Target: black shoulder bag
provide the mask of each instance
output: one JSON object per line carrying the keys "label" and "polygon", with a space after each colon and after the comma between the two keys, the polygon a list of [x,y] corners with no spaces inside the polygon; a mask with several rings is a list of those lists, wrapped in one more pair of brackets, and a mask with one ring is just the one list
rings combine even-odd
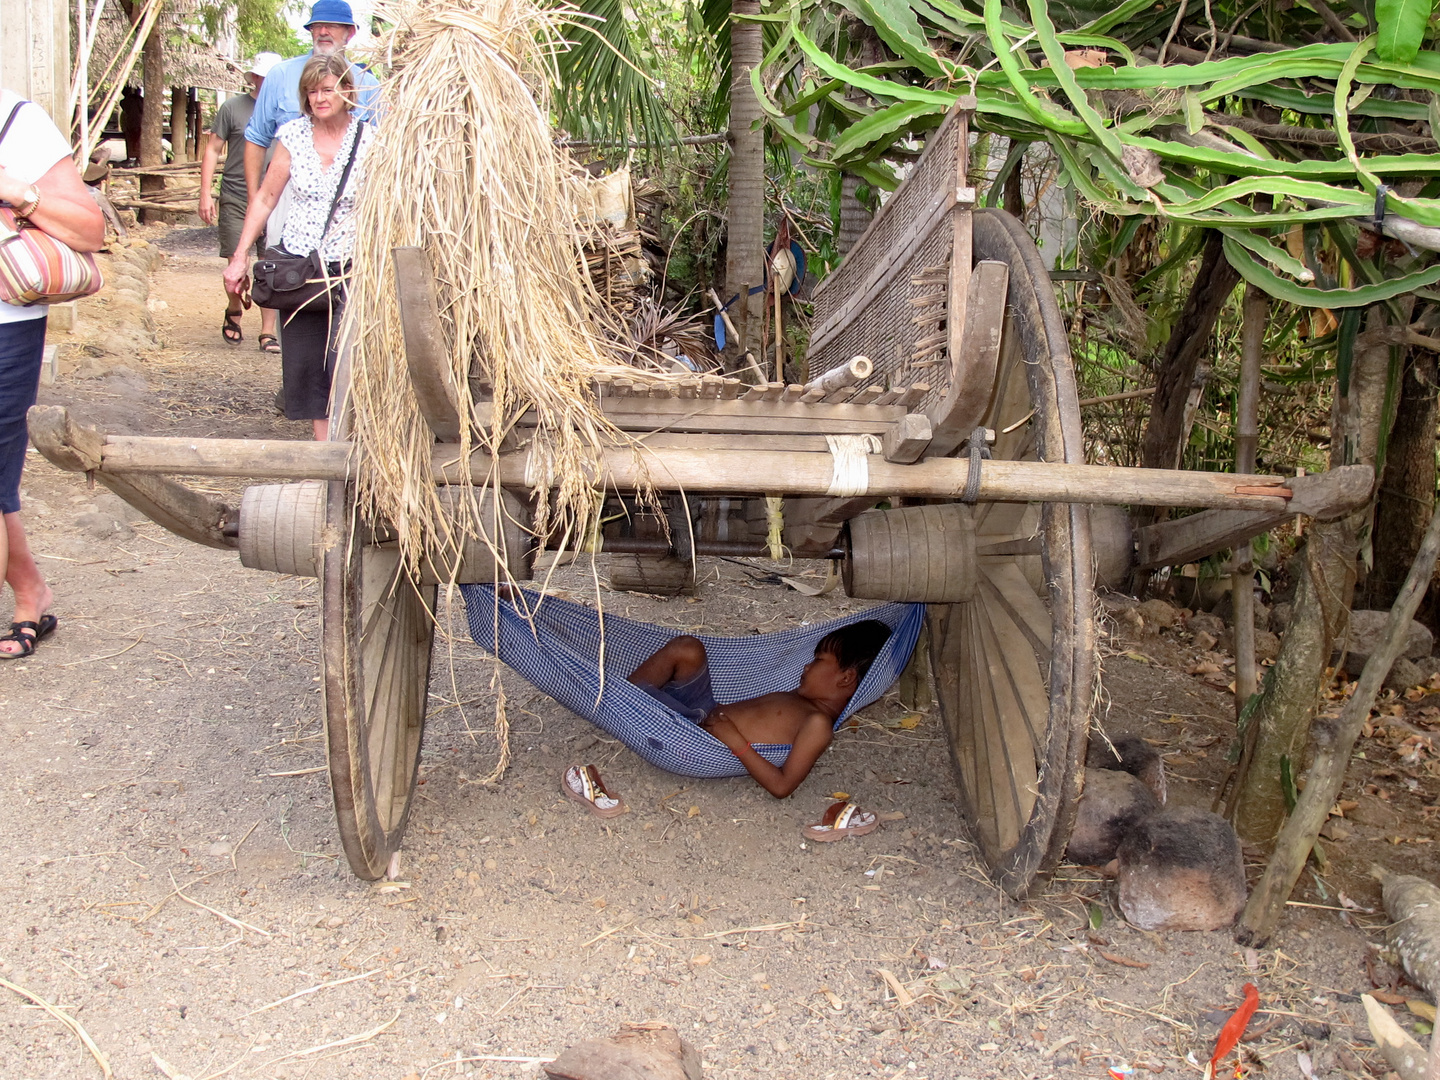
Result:
{"label": "black shoulder bag", "polygon": [[[251,297],[256,305],[288,314],[305,311],[322,311],[331,306],[331,292],[342,284],[343,279],[329,273],[318,247],[305,255],[294,255],[279,247],[268,247],[263,258],[255,262],[252,269]],[[320,241],[321,246],[330,227],[354,164],[364,129],[364,121],[359,121],[350,153],[336,189]]]}

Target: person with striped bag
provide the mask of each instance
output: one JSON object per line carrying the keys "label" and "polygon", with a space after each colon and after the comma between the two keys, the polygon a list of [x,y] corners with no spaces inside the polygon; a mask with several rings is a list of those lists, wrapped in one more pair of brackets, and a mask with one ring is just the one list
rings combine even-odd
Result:
{"label": "person with striped bag", "polygon": [[[53,293],[36,299],[22,288],[0,285],[0,358],[0,510],[5,525],[0,531],[0,574],[14,592],[14,611],[8,634],[0,636],[0,660],[31,656],[39,642],[55,630],[58,619],[47,611],[54,597],[28,546],[20,515],[20,481],[28,440],[26,413],[36,400],[44,346],[48,300],[60,298]],[[0,212],[4,233],[39,231],[78,254],[98,252],[104,241],[104,218],[77,171],[69,143],[42,108],[7,89],[0,91],[0,122],[6,125],[0,140]],[[92,291],[96,281],[75,284],[79,294]]]}

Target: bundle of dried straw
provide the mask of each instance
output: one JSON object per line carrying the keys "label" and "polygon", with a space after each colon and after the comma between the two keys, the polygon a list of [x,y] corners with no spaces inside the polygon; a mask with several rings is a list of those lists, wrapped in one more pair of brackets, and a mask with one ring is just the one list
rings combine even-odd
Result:
{"label": "bundle of dried straw", "polygon": [[393,525],[413,566],[425,544],[499,534],[494,522],[453,521],[430,478],[432,435],[422,418],[408,375],[390,252],[396,246],[417,245],[427,249],[436,277],[440,311],[461,418],[473,416],[472,373],[493,387],[493,425],[485,430],[466,425],[458,451],[494,451],[522,414],[533,409],[536,489],[554,489],[553,499],[537,498],[536,534],[563,537],[557,547],[589,535],[597,509],[592,470],[600,443],[619,439],[594,406],[592,379],[618,363],[605,328],[610,316],[587,280],[576,222],[574,169],[554,141],[548,117],[547,58],[559,40],[560,11],[528,0],[424,0],[385,11],[396,28],[375,54],[382,62],[383,114],[366,165],[345,334],[352,351],[350,386],[351,436],[358,446],[360,512]]}

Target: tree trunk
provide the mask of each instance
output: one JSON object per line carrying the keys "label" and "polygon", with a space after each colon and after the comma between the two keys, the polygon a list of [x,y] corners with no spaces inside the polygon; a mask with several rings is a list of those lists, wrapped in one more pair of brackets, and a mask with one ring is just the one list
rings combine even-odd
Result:
{"label": "tree trunk", "polygon": [[742,348],[756,349],[759,342],[764,293],[747,296],[744,290],[761,285],[764,277],[765,142],[760,105],[751,85],[750,73],[762,60],[762,33],[760,24],[736,17],[759,14],[759,0],[733,0],[731,28],[732,79],[728,141],[731,150],[728,171],[726,283],[727,296],[741,294],[732,314],[740,332]]}
{"label": "tree trunk", "polygon": [[[841,182],[840,215],[836,236],[837,251],[842,256],[852,249],[872,220],[872,212],[858,199],[859,177],[849,173],[843,173]],[[878,36],[871,27],[857,19],[850,19],[844,24],[851,41],[849,60],[854,67],[864,68],[883,60],[883,53]],[[864,109],[870,96],[863,90],[853,86],[846,89],[846,99]]]}
{"label": "tree trunk", "polygon": [[[152,27],[143,47],[141,56],[143,65],[143,110],[141,127],[140,166],[156,166],[163,163],[163,132],[166,104],[166,82],[164,70],[164,35],[158,20]],[[141,176],[140,191],[142,196],[164,190],[165,184],[163,177]],[[132,5],[131,20],[138,20],[140,9]],[[139,214],[142,220],[148,220],[154,212],[141,210]]]}
{"label": "tree trunk", "polygon": [[1366,609],[1383,610],[1392,606],[1422,540],[1435,499],[1437,477],[1435,436],[1437,424],[1437,355],[1429,350],[1411,349],[1405,365],[1396,419],[1388,441],[1383,483],[1379,488],[1373,544],[1373,566],[1361,591],[1361,602]]}
{"label": "tree trunk", "polygon": [[[1295,774],[1300,772],[1313,714],[1325,681],[1324,672],[1336,640],[1347,629],[1361,530],[1370,520],[1373,503],[1337,521],[1314,523],[1307,535],[1292,617],[1275,664],[1267,678],[1248,722],[1246,741],[1254,744],[1242,762],[1234,820],[1235,828],[1244,842],[1269,848],[1285,822],[1286,806],[1281,781],[1282,759],[1288,759]],[[1384,345],[1356,351],[1347,393],[1335,393],[1329,466],[1375,463],[1384,410],[1391,347]],[[1371,309],[1370,324],[1383,325],[1382,311]]]}
{"label": "tree trunk", "polygon": [[170,87],[170,139],[173,162],[181,162],[188,160],[186,144],[187,136],[187,99],[186,90],[182,87]]}
{"label": "tree trunk", "polygon": [[1188,404],[1201,360],[1209,353],[1212,329],[1240,277],[1224,257],[1221,234],[1212,231],[1208,236],[1199,268],[1179,318],[1173,329],[1160,363],[1150,416],[1142,441],[1142,466],[1154,468],[1178,469],[1183,449],[1189,436],[1189,420],[1193,415]]}
{"label": "tree trunk", "polygon": [[1023,222],[1025,217],[1024,182],[1023,172],[1024,166],[1024,160],[1023,155],[1016,163],[1006,180],[1002,192],[1002,208],[1019,220]]}
{"label": "tree trunk", "polygon": [[836,238],[837,251],[842,256],[848,253],[858,241],[871,221],[872,215],[858,198],[858,189],[861,183],[859,178],[849,173],[843,173],[841,181],[840,218]]}

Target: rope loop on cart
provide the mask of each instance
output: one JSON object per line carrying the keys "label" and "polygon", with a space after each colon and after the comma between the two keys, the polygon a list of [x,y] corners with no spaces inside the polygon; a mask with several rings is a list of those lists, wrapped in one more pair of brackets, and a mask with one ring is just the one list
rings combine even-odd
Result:
{"label": "rope loop on cart", "polygon": [[968,439],[969,455],[969,465],[965,487],[960,496],[960,501],[967,504],[977,503],[981,485],[981,461],[990,458],[991,454],[987,440],[988,433],[985,427],[977,427]]}
{"label": "rope loop on cart", "polygon": [[881,452],[882,444],[878,436],[871,434],[854,435],[827,435],[826,439],[832,459],[832,480],[826,494],[830,496],[845,497],[868,494],[869,484],[868,455]]}

